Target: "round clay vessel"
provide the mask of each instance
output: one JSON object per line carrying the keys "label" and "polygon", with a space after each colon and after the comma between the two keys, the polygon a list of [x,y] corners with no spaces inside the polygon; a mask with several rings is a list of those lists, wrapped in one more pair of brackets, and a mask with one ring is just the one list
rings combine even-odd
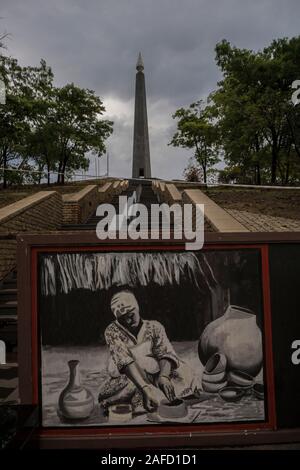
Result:
{"label": "round clay vessel", "polygon": [[224,372],[226,369],[227,360],[225,355],[221,353],[214,353],[208,360],[205,365],[205,373],[213,375]]}
{"label": "round clay vessel", "polygon": [[264,399],[264,385],[261,383],[255,383],[253,386],[253,392],[257,399],[262,400]]}
{"label": "round clay vessel", "polygon": [[169,402],[167,399],[163,399],[160,403],[158,408],[158,412],[161,417],[164,418],[180,418],[185,417],[187,413],[187,409],[186,404],[183,400],[179,399],[175,399],[173,402]]}
{"label": "round clay vessel", "polygon": [[202,376],[202,380],[206,381],[204,382],[215,383],[219,383],[223,381],[224,381],[226,375],[226,371],[215,374],[208,374],[204,371]]}
{"label": "round clay vessel", "polygon": [[206,382],[206,381],[202,379],[202,387],[204,391],[211,393],[215,393],[219,392],[222,388],[226,387],[227,384],[227,380],[217,383]]}
{"label": "round clay vessel", "polygon": [[68,362],[70,375],[68,384],[60,394],[58,404],[59,414],[68,419],[75,420],[88,418],[91,414],[94,408],[94,400],[91,392],[87,389],[81,386],[80,381],[80,377],[78,368],[79,360],[72,360]]}
{"label": "round clay vessel", "polygon": [[230,305],[227,309],[224,315],[218,318],[207,325],[201,336],[198,349],[200,360],[204,365],[214,353],[219,353],[225,355],[227,362],[227,370],[237,369],[254,376],[258,374],[262,366],[263,353],[262,344],[262,334],[256,322],[256,315],[249,310],[238,306]]}
{"label": "round clay vessel", "polygon": [[227,378],[228,382],[232,384],[240,387],[244,387],[248,388],[253,386],[254,380],[252,376],[242,371],[238,370],[232,370],[228,372]]}
{"label": "round clay vessel", "polygon": [[236,402],[240,400],[245,393],[245,390],[241,388],[237,387],[232,387],[228,386],[220,390],[219,393],[220,397],[225,401],[230,402]]}
{"label": "round clay vessel", "polygon": [[112,405],[109,409],[109,421],[114,422],[128,422],[131,418],[132,420],[132,408],[130,404],[119,404],[115,405]]}
{"label": "round clay vessel", "polygon": [[204,369],[202,378],[205,382],[214,383],[219,383],[224,381],[226,373],[226,365],[227,361],[225,355],[218,353],[214,353],[208,360],[206,364]]}

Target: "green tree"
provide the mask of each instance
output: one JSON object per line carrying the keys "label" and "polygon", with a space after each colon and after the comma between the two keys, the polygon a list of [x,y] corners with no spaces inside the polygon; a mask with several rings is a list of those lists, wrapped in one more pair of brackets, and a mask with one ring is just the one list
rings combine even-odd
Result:
{"label": "green tree", "polygon": [[[45,89],[51,87],[53,76],[51,70],[43,59],[38,67],[21,67],[15,58],[0,56],[1,70],[6,89],[6,103],[0,107],[0,162],[2,170],[3,185],[4,189],[8,184],[20,183],[33,180],[29,173],[31,168],[34,163],[31,159],[29,151],[31,136],[34,131],[38,116],[44,112],[44,106],[40,107],[44,99]],[[19,170],[25,170],[25,165],[28,172],[23,173]]]}
{"label": "green tree", "polygon": [[217,144],[218,140],[218,130],[211,117],[209,108],[205,108],[201,100],[190,105],[188,109],[182,108],[178,109],[173,115],[173,119],[178,119],[177,126],[177,130],[172,139],[169,145],[186,148],[194,149],[194,156],[195,160],[200,166],[203,172],[203,179],[206,184],[207,181],[208,171],[219,161],[218,148]]}
{"label": "green tree", "polygon": [[58,161],[58,183],[64,183],[66,172],[76,170],[81,168],[88,169],[89,160],[86,153],[96,154],[99,158],[105,151],[105,140],[111,135],[113,122],[99,118],[104,113],[105,108],[100,98],[95,95],[94,91],[77,87],[73,84],[69,84],[63,87],[55,89],[53,98],[54,102],[54,111],[51,121],[51,131],[55,136],[55,149]]}
{"label": "green tree", "polygon": [[15,58],[0,56],[0,69],[6,88],[6,104],[0,107],[0,175],[2,179],[4,189],[9,184],[20,184],[26,182],[40,182],[42,177],[46,174],[49,185],[51,171],[58,171],[58,183],[64,183],[66,173],[70,175],[78,169],[88,169],[89,163],[88,154],[95,154],[100,157],[105,151],[105,140],[112,132],[112,122],[100,118],[105,109],[101,100],[91,90],[79,88],[72,84],[59,88],[53,86],[53,74],[50,68],[43,59],[38,67],[21,67]]}
{"label": "green tree", "polygon": [[265,177],[269,178],[272,184],[276,183],[279,174],[285,166],[285,181],[288,181],[293,172],[298,170],[294,163],[294,155],[299,149],[297,142],[300,136],[295,124],[295,111],[291,102],[291,83],[300,76],[300,65],[299,61],[300,47],[300,37],[273,41],[271,45],[262,51],[256,52],[231,46],[229,42],[224,40],[216,46],[216,60],[223,73],[223,78],[216,92],[212,93],[210,98],[213,102],[221,133],[225,159],[231,167],[238,166],[249,178],[249,172],[254,172],[254,181],[259,185],[261,180],[261,173]]}

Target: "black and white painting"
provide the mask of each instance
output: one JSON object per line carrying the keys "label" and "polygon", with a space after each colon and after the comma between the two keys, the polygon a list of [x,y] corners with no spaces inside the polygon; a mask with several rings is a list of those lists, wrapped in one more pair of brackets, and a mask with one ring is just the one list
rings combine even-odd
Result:
{"label": "black and white painting", "polygon": [[40,329],[40,375],[43,427],[70,426],[98,426],[172,424],[197,424],[262,422],[266,420],[263,339],[263,298],[261,276],[261,256],[259,248],[243,249],[211,249],[199,252],[171,251],[102,252],[80,251],[72,253],[40,253],[39,258],[39,277],[38,310]]}

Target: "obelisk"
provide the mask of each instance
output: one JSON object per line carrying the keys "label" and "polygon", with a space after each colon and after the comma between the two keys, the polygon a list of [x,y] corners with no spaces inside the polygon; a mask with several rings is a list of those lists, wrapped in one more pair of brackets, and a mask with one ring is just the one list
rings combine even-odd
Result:
{"label": "obelisk", "polygon": [[144,65],[141,53],[139,53],[138,59],[136,67],[137,71],[136,76],[135,103],[134,126],[133,156],[132,173],[132,178],[151,178],[150,150],[149,147],[148,122],[147,115],[146,92],[144,70]]}

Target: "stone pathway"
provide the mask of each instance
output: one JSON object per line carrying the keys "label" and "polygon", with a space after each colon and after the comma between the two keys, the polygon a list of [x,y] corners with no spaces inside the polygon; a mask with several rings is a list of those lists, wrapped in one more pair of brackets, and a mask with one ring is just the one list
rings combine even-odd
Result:
{"label": "stone pathway", "polygon": [[246,211],[241,211],[234,209],[227,209],[227,212],[235,218],[251,232],[295,232],[300,231],[300,220],[293,219],[280,217],[271,216],[258,213],[254,213]]}

